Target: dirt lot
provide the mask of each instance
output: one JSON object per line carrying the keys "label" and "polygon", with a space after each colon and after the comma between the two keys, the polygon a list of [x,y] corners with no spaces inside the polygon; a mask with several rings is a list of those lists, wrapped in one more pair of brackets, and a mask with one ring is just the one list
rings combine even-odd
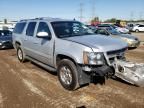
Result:
{"label": "dirt lot", "polygon": [[137,36],[140,40],[144,42],[144,33],[134,33],[133,31],[132,35]]}
{"label": "dirt lot", "polygon": [[[78,107],[85,108],[136,108],[144,108],[144,88],[137,87],[132,85],[130,85],[120,80],[115,80],[111,79],[107,80],[105,85],[96,84],[91,84],[88,86],[84,87],[72,92],[64,90],[61,86],[58,80],[56,75],[49,72],[29,62],[22,64],[18,61],[16,55],[15,50],[1,50],[0,53],[0,108],[70,108],[68,107],[74,108]],[[128,51],[126,55],[128,59],[128,60],[140,62],[144,62],[144,46],[142,46],[137,49]]]}

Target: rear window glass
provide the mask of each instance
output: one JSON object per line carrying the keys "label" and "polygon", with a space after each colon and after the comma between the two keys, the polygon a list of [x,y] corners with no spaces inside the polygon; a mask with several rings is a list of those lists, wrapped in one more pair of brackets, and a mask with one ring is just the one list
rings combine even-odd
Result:
{"label": "rear window glass", "polygon": [[15,27],[14,32],[15,33],[21,34],[23,31],[25,27],[26,23],[27,22],[22,22],[24,23],[17,23]]}
{"label": "rear window glass", "polygon": [[139,25],[139,27],[144,27],[144,25]]}

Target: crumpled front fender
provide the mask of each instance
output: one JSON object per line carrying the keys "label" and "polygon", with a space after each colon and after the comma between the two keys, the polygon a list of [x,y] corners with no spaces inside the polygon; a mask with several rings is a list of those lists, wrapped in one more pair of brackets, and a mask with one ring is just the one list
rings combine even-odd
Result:
{"label": "crumpled front fender", "polygon": [[115,76],[122,79],[122,80],[126,80],[125,81],[138,86],[143,87],[144,87],[144,64],[142,63],[134,63],[126,61],[117,60],[115,66]]}

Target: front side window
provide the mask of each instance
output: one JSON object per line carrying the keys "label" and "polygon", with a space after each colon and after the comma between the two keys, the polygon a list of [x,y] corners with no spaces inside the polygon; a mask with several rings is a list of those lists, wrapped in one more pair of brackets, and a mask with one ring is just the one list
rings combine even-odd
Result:
{"label": "front side window", "polygon": [[61,21],[57,22],[53,22],[51,23],[55,33],[58,38],[63,38],[77,36],[90,35],[94,34],[93,31],[83,24],[79,22],[74,22],[76,21],[72,22],[74,21]]}
{"label": "front side window", "polygon": [[29,36],[33,36],[34,34],[36,23],[37,22],[30,22],[28,25],[26,32],[26,35]]}
{"label": "front side window", "polygon": [[109,34],[105,31],[107,30],[101,29],[99,29],[95,32],[98,34],[106,35]]}
{"label": "front side window", "polygon": [[47,32],[50,36],[51,34],[49,28],[47,24],[48,23],[43,22],[40,22],[38,28],[37,33],[42,32]]}
{"label": "front side window", "polygon": [[15,33],[21,34],[23,31],[25,27],[26,23],[27,22],[23,22],[21,23],[17,23],[15,27],[14,32]]}
{"label": "front side window", "polygon": [[115,35],[119,35],[122,34],[115,29],[109,28],[108,28],[106,29],[110,34]]}

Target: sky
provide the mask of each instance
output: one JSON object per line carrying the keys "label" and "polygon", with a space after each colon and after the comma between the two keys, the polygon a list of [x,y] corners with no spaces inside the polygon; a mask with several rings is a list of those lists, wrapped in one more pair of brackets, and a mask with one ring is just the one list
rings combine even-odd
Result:
{"label": "sky", "polygon": [[31,18],[40,17],[49,17],[71,19],[75,19],[79,20],[80,14],[80,6],[81,2],[83,4],[82,8],[83,12],[82,11],[83,20],[86,21],[92,18],[93,13],[92,10],[93,8],[91,7],[95,7],[95,16],[97,16],[102,20],[111,19],[109,18],[127,19],[131,19],[135,20],[140,19],[144,19],[144,0],[0,0],[0,20],[2,20],[6,18],[10,20],[15,20]]}

